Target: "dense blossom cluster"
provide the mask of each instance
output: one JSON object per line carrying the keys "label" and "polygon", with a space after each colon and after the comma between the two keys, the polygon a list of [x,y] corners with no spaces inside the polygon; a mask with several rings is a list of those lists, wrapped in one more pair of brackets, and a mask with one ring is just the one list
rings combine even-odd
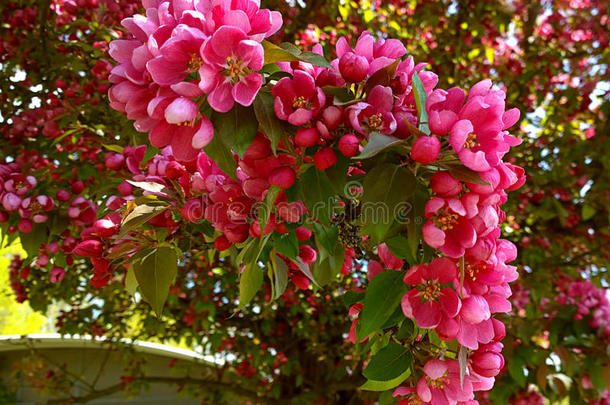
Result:
{"label": "dense blossom cluster", "polygon": [[[523,169],[503,161],[503,156],[521,141],[506,132],[519,118],[518,109],[505,110],[505,92],[492,89],[490,80],[478,83],[467,94],[459,88],[433,90],[439,79],[405,56],[406,50],[398,40],[376,40],[365,31],[352,49],[346,38],[338,38],[332,69],[304,62],[276,63],[288,76],[270,84],[276,117],[300,128],[288,142],[284,140],[280,147],[297,152],[273,155],[269,140],[260,132],[238,162],[237,180],[222,172],[212,159],[197,150],[207,145],[213,135],[213,123],[201,113],[202,96],[216,112],[228,112],[236,102],[249,107],[264,83],[260,71],[265,56],[260,41],[278,30],[282,20],[272,12],[259,9],[255,2],[224,2],[187,9],[168,2],[148,5],[147,17],[135,16],[122,22],[133,37],[110,43],[110,53],[119,63],[112,71],[111,106],[126,113],[140,131],[149,131],[151,143],[159,148],[171,144],[171,152],[184,166],[174,161],[156,173],[138,174],[133,180],[150,180],[168,184],[161,176],[178,179],[185,196],[190,198],[181,209],[182,217],[194,223],[204,218],[221,234],[214,242],[220,251],[251,236],[289,232],[288,224],[298,222],[307,209],[299,200],[287,204],[282,192],[272,203],[277,208],[262,231],[258,218],[252,217],[252,207],[263,200],[271,185],[287,190],[294,184],[300,161],[309,159],[322,172],[337,164],[337,150],[346,157],[356,156],[373,132],[412,141],[410,154],[413,161],[423,165],[441,164],[452,155],[484,181],[461,181],[445,170],[434,174],[429,183],[434,196],[426,203],[423,236],[426,243],[446,256],[412,267],[403,279],[411,288],[402,300],[403,313],[423,328],[434,329],[443,340],[455,340],[472,351],[464,382],[456,384],[457,362],[430,360],[414,394],[424,403],[439,401],[438,396],[449,402],[473,400],[473,391],[490,389],[504,362],[501,354],[504,326],[491,314],[510,311],[508,283],[517,279],[516,267],[507,264],[516,258],[516,248],[509,242],[500,239],[500,224],[506,216],[498,207],[506,201],[506,191],[520,187],[525,180]],[[426,93],[428,122],[419,122],[413,74],[417,75]],[[338,103],[324,88],[351,88],[359,98],[352,103]],[[400,270],[404,262],[394,257],[395,267],[384,244],[378,247],[385,267]],[[317,250],[306,244],[300,245],[300,257],[303,262],[316,262]],[[296,229],[301,241],[307,239],[312,233],[303,227]],[[421,123],[429,125],[430,135],[413,129]],[[85,254],[98,260],[103,254],[102,249]],[[78,246],[101,246],[101,242],[87,241]],[[386,72],[388,80],[378,80],[380,70]],[[377,274],[371,261],[369,279]],[[319,44],[312,50],[323,57]],[[357,304],[351,313],[360,311]]]}
{"label": "dense blossom cluster", "polygon": [[213,128],[209,118],[200,111],[200,100],[207,94],[207,102],[215,111],[228,112],[236,102],[245,106],[251,105],[262,84],[262,75],[256,72],[263,66],[263,48],[260,42],[277,31],[282,23],[281,14],[260,8],[255,1],[240,1],[198,2],[195,8],[185,2],[145,1],[146,16],[138,15],[123,20],[122,24],[129,31],[129,37],[110,43],[110,55],[119,63],[111,72],[110,81],[115,83],[110,92],[111,106],[133,119],[137,130],[150,133],[150,143],[157,148],[172,145],[174,156],[183,161],[195,159],[198,150],[209,143],[213,135]]}
{"label": "dense blossom cluster", "polygon": [[[551,89],[582,140],[605,135],[576,118],[590,109],[597,78],[585,83],[578,76],[588,74],[592,59],[566,60],[552,58],[528,83],[536,90],[520,94],[507,71],[519,76],[527,70],[524,41],[508,41],[498,33],[499,21],[486,15],[480,26],[461,26],[459,40],[470,49],[468,59],[484,54],[484,63],[446,63],[437,48],[448,56],[456,53],[435,27],[422,26],[412,38],[377,40],[370,32],[390,32],[401,26],[382,15],[387,6],[396,11],[396,20],[435,3],[375,2],[372,14],[382,16],[357,29],[358,37],[337,35],[336,21],[320,19],[295,33],[285,23],[299,14],[294,7],[279,12],[262,9],[258,0],[143,0],[144,13],[134,15],[140,4],[115,0],[52,0],[49,23],[62,39],[48,44],[54,53],[71,61],[61,79],[44,80],[44,92],[37,91],[32,80],[46,65],[23,34],[37,26],[42,10],[11,1],[1,6],[3,19],[11,28],[0,40],[0,62],[12,61],[28,75],[1,88],[0,102],[8,106],[0,131],[10,146],[0,170],[0,224],[11,240],[19,235],[29,257],[11,261],[9,281],[18,301],[37,301],[45,287],[102,297],[128,286],[136,262],[160,247],[177,251],[179,274],[169,287],[170,299],[164,313],[199,340],[215,334],[211,323],[226,335],[208,350],[235,354],[235,374],[254,384],[259,397],[282,386],[310,395],[310,387],[287,382],[307,366],[277,341],[294,339],[295,330],[320,326],[307,350],[320,358],[321,339],[362,344],[333,357],[323,352],[343,378],[358,378],[351,364],[370,365],[389,338],[413,352],[411,376],[392,394],[400,404],[485,404],[498,377],[516,383],[521,369],[528,368],[518,388],[497,387],[508,403],[539,404],[544,397],[523,382],[556,381],[544,365],[554,346],[580,339],[566,327],[559,340],[551,322],[568,319],[605,342],[610,335],[610,305],[605,291],[590,281],[549,272],[555,298],[540,297],[526,282],[508,287],[517,277],[515,245],[499,237],[505,225],[522,248],[548,252],[559,248],[589,260],[589,251],[578,242],[603,240],[603,233],[582,223],[605,209],[586,193],[600,193],[587,164],[569,163],[570,182],[558,185],[550,172],[540,178],[530,175],[514,215],[553,218],[553,210],[570,236],[534,231],[500,209],[510,192],[524,185],[525,173],[507,153],[522,141],[507,132],[520,118],[519,111],[505,106],[535,107]],[[332,324],[323,314],[332,297],[310,288],[320,272],[361,298],[381,274],[398,274],[403,281],[393,317],[416,328],[409,339],[397,338],[401,326],[384,327],[356,342],[367,307],[360,298],[349,310],[352,323],[346,342],[329,330]],[[554,41],[547,49],[607,45],[609,36],[595,24],[609,21],[598,1],[552,1],[531,29],[531,39]],[[383,165],[398,168],[417,183],[417,197],[406,189],[400,199],[416,205],[416,230],[395,221],[385,235],[364,217],[370,174]],[[235,328],[231,315],[242,298],[233,287],[247,277],[249,261],[272,282],[262,281],[262,298],[285,310],[270,330],[257,330],[276,344],[232,335]],[[433,65],[444,84],[482,76],[498,75],[508,88],[497,90],[486,79],[465,90],[436,88],[440,78],[407,55],[424,43],[431,54],[417,57]],[[525,336],[524,327],[509,331],[508,372],[502,352],[505,326],[495,315],[511,312],[511,303],[518,312],[513,324],[531,319],[531,312],[544,312],[537,337]],[[570,375],[589,404],[605,404],[609,398],[586,364]],[[111,331],[105,314],[95,319],[74,305],[56,321],[63,332],[80,319],[96,337]],[[330,190],[331,212],[326,224],[310,200],[320,192],[315,181],[303,181],[306,173]],[[40,100],[40,107],[27,108],[6,98],[15,89]],[[357,2],[341,3],[341,31],[348,33],[359,17],[345,14]],[[513,12],[527,18],[517,24],[529,25],[537,6],[516,1]],[[118,116],[122,112],[157,150],[153,150],[123,122],[97,126]],[[532,343],[549,352],[511,369],[511,358],[530,356]],[[597,9],[586,22],[572,16],[589,6]],[[222,126],[233,113],[239,118],[233,135]],[[284,36],[312,52],[303,53],[290,44],[274,45]],[[591,351],[571,348],[569,355],[581,362]],[[530,146],[543,149],[551,137],[537,136]],[[106,51],[117,63],[87,59]],[[125,31],[112,31],[114,42],[105,29],[120,22]],[[276,275],[284,263],[288,279],[283,281]],[[251,117],[258,129],[239,127]],[[439,15],[439,28],[455,17]],[[217,160],[219,144],[225,149],[224,162]],[[596,358],[595,371],[609,367]],[[105,92],[115,113],[103,105]],[[336,230],[336,253],[329,246]],[[395,241],[410,245],[409,255]],[[135,372],[121,378],[133,383]],[[356,183],[357,196],[346,191]],[[380,175],[375,184],[392,180]],[[246,256],[258,248],[260,256]]]}
{"label": "dense blossom cluster", "polygon": [[557,298],[557,302],[561,305],[567,305],[574,306],[577,311],[574,315],[574,320],[580,320],[589,316],[589,322],[591,327],[599,330],[604,333],[606,337],[610,338],[610,300],[605,290],[599,288],[587,280],[576,281],[564,276],[557,285],[560,292]]}

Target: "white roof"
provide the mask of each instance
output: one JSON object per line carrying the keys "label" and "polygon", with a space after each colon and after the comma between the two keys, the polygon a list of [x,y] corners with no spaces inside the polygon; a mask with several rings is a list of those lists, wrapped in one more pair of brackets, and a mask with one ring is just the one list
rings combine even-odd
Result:
{"label": "white roof", "polygon": [[[93,348],[103,349],[102,345],[108,340],[103,337],[95,337],[88,335],[63,335],[56,333],[34,333],[36,334],[18,335],[0,335],[0,353],[10,351],[23,350],[25,346],[31,345],[39,349]],[[135,341],[128,339],[121,339],[121,343],[132,346],[136,350],[140,352],[184,360],[216,363],[220,361],[212,356],[205,356],[193,351],[161,344],[141,341]]]}

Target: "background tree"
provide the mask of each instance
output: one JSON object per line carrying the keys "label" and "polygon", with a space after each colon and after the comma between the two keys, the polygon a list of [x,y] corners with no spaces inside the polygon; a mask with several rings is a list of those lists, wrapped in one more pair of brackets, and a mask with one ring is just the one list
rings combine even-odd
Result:
{"label": "background tree", "polygon": [[[334,279],[323,290],[300,289],[308,284],[296,274],[280,299],[269,305],[264,293],[256,296],[251,306],[232,317],[237,299],[237,272],[218,252],[210,254],[211,238],[184,238],[182,249],[193,254],[181,263],[162,318],[152,317],[146,303],[131,301],[123,286],[130,280],[116,280],[102,289],[90,286],[91,262],[70,254],[79,240],[79,229],[106,214],[109,199],[119,185],[129,195],[124,179],[132,179],[133,167],[151,159],[159,150],[136,148],[149,142],[147,136],[134,130],[127,118],[107,106],[109,41],[121,37],[119,21],[139,10],[139,4],[109,1],[22,1],[2,3],[0,95],[4,162],[18,162],[27,196],[50,196],[69,205],[72,212],[44,208],[46,200],[38,200],[40,214],[48,217],[39,224],[28,223],[19,215],[0,210],[4,231],[12,238],[19,236],[28,256],[20,267],[15,266],[11,280],[17,299],[43,311],[56,300],[65,302],[71,308],[56,320],[61,332],[178,341],[224,357],[241,378],[238,386],[271,399],[325,400],[343,403],[373,400],[378,394],[356,389],[365,381],[360,374],[369,350],[344,340],[350,324],[346,307],[357,299],[339,294],[365,281],[364,273]],[[503,233],[519,247],[520,279],[515,283],[504,354],[506,366],[493,391],[479,401],[537,403],[543,396],[553,401],[568,398],[574,403],[608,401],[610,306],[607,296],[609,172],[608,115],[610,111],[608,5],[602,1],[484,2],[479,1],[363,2],[307,2],[293,6],[273,0],[261,6],[282,11],[285,29],[271,38],[275,42],[289,41],[311,50],[317,42],[325,44],[328,58],[339,36],[347,35],[354,42],[361,32],[401,39],[409,54],[439,76],[439,87],[470,86],[487,77],[507,88],[507,105],[519,107],[521,119],[513,133],[525,141],[511,152],[512,161],[524,167],[528,177],[525,187],[511,193],[505,211],[509,214]],[[370,246],[363,247],[362,263],[381,259]],[[184,229],[191,236],[211,231],[193,223]],[[147,237],[160,238],[157,231]]]}

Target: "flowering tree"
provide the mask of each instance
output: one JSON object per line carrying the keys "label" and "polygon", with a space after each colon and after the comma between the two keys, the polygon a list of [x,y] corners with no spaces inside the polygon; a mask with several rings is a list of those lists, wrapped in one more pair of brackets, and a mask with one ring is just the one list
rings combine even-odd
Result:
{"label": "flowering tree", "polygon": [[[215,403],[237,398],[262,403],[430,403],[435,404],[532,403],[569,397],[574,403],[608,401],[610,305],[605,292],[608,255],[608,95],[608,6],[603,2],[511,3],[509,7],[487,2],[308,2],[304,8],[245,0],[127,2],[54,0],[9,2],[2,5],[2,111],[4,144],[0,194],[2,233],[20,239],[28,257],[15,257],[9,269],[15,298],[41,310],[59,300],[70,307],[56,321],[61,333],[86,333],[116,341],[124,337],[181,341],[224,360],[214,378],[166,380]],[[47,375],[46,389],[61,400],[86,401],[113,390],[93,387],[81,399],[68,396],[70,372],[44,362],[34,371]],[[143,364],[131,360],[117,389],[136,390],[155,377],[147,376]]]}

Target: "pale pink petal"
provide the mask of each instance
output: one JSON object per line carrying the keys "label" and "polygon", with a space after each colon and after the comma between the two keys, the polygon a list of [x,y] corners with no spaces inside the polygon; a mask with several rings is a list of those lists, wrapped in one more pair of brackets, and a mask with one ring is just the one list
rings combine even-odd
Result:
{"label": "pale pink petal", "polygon": [[260,74],[256,73],[251,73],[233,86],[232,93],[234,100],[244,106],[248,106],[251,105],[262,85],[262,78]]}
{"label": "pale pink petal", "polygon": [[192,140],[192,147],[195,149],[200,149],[208,145],[211,140],[212,140],[214,133],[213,125],[207,117],[202,116],[199,129],[194,133]]}
{"label": "pale pink petal", "polygon": [[230,82],[224,82],[214,89],[208,96],[208,102],[213,109],[219,112],[227,112],[233,107],[234,103],[234,99],[232,95],[232,87]]}

